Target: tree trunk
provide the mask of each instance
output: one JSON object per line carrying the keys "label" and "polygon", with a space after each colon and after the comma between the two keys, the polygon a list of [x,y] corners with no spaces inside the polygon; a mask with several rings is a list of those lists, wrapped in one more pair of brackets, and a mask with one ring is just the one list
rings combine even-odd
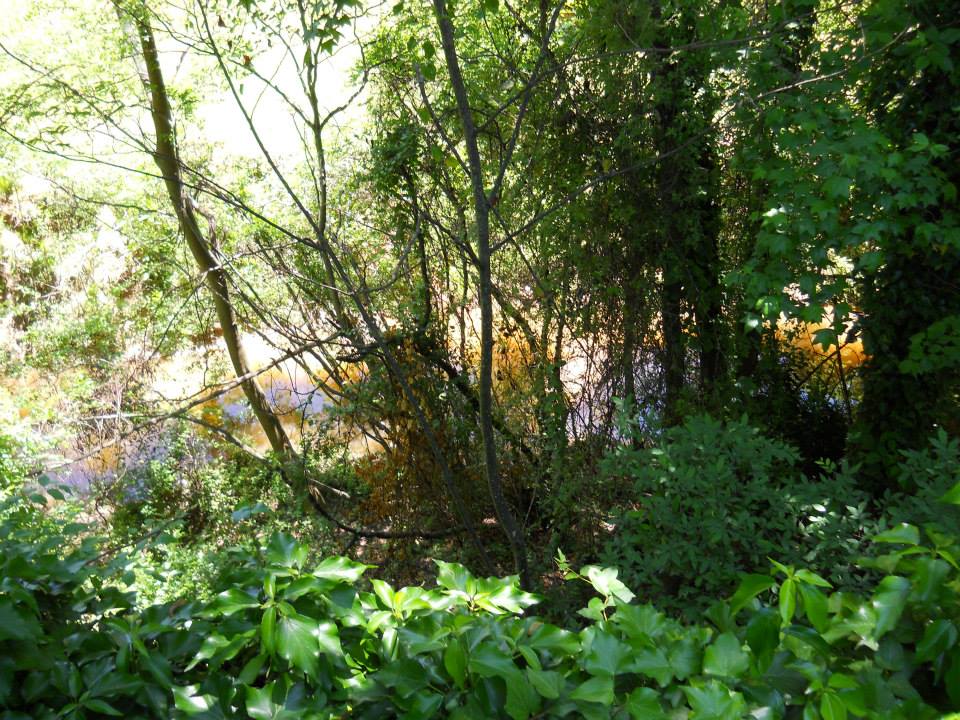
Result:
{"label": "tree trunk", "polygon": [[148,95],[156,139],[156,147],[153,156],[162,176],[181,229],[193,257],[210,291],[231,363],[247,399],[274,452],[282,459],[290,459],[295,456],[292,444],[277,416],[273,412],[246,355],[231,298],[229,282],[219,253],[212,249],[199,224],[197,206],[187,193],[181,172],[181,164],[177,149],[171,109],[160,65],[156,42],[144,9],[134,17],[144,68],[141,78]]}
{"label": "tree trunk", "polygon": [[514,565],[524,588],[530,588],[530,582],[524,535],[504,495],[499,470],[493,423],[492,367],[493,363],[493,287],[490,262],[491,258],[489,213],[490,204],[485,191],[482,165],[473,115],[469,102],[456,51],[453,26],[444,0],[434,0],[434,7],[442,42],[443,51],[464,132],[473,198],[477,238],[477,261],[479,273],[479,295],[481,315],[481,348],[479,390],[479,420],[483,449],[485,475],[497,518],[507,537],[514,559]]}

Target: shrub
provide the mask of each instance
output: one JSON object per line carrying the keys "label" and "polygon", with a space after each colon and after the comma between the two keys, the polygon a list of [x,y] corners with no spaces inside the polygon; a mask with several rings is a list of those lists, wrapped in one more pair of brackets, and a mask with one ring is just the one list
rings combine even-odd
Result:
{"label": "shrub", "polygon": [[952,506],[946,507],[936,501],[960,481],[960,440],[949,437],[942,429],[931,440],[927,448],[914,451],[902,451],[903,459],[899,468],[899,485],[913,490],[909,493],[898,493],[887,496],[886,503],[892,523],[906,522],[921,526],[934,526],[941,532],[960,536],[960,507]]}
{"label": "shrub", "polygon": [[819,568],[832,567],[842,576],[859,547],[867,500],[855,490],[851,473],[831,468],[815,483],[805,478],[797,467],[798,452],[785,443],[764,436],[741,420],[726,423],[701,415],[665,432],[657,447],[636,449],[624,445],[605,461],[603,471],[608,481],[632,483],[634,502],[615,522],[617,530],[606,546],[604,562],[619,567],[627,583],[668,609],[697,613],[708,599],[730,591],[740,574],[765,568],[769,556],[784,558],[791,562],[814,562]]}
{"label": "shrub", "polygon": [[[311,562],[309,550],[286,535],[276,534],[267,546],[230,564],[217,597],[207,603],[168,603],[136,611],[133,595],[123,589],[122,557],[105,566],[95,542],[63,543],[63,536],[27,541],[14,522],[0,522],[0,714],[5,720],[125,716],[141,718],[504,718],[519,720],[535,717],[735,719],[743,717],[844,719],[848,717],[925,719],[960,708],[960,570],[957,544],[938,535],[925,547],[917,527],[902,524],[875,539],[893,550],[870,562],[884,577],[869,595],[831,591],[830,582],[808,570],[774,562],[775,574],[746,575],[731,600],[717,603],[708,614],[710,624],[683,625],[647,605],[637,605],[615,570],[589,566],[575,573],[560,555],[559,566],[567,579],[587,581],[598,595],[581,612],[583,627],[564,628],[523,613],[537,598],[518,589],[516,577],[476,579],[461,565],[438,562],[437,588],[394,588],[378,579],[362,585],[365,566],[341,557]],[[950,497],[960,503],[960,485]]]}

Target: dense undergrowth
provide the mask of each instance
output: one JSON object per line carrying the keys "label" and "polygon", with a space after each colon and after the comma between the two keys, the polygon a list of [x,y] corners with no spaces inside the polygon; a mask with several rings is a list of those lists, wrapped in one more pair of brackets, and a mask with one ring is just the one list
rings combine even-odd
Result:
{"label": "dense undergrowth", "polygon": [[[516,577],[480,579],[458,564],[436,561],[436,583],[396,589],[383,580],[363,577],[370,566],[342,557],[321,557],[286,533],[260,534],[260,542],[219,549],[208,602],[188,596],[152,605],[146,575],[163,575],[140,551],[173,540],[158,533],[125,548],[94,537],[68,501],[46,505],[61,492],[52,486],[28,496],[7,453],[4,463],[6,496],[0,508],[0,716],[4,718],[341,718],[509,717],[666,718],[931,718],[960,708],[960,545],[939,523],[893,525],[861,545],[868,555],[851,565],[861,577],[859,590],[840,589],[812,569],[763,560],[765,571],[743,575],[734,594],[703,590],[694,603],[711,605],[696,621],[680,622],[637,600],[614,569],[591,565],[574,572],[561,552],[556,562],[567,583],[585,581],[592,595],[586,607],[554,624],[529,610],[539,599],[519,588]],[[959,484],[924,510],[928,518],[950,518],[960,500]],[[925,458],[909,456],[904,466],[918,472],[951,449],[943,438]],[[247,508],[233,515],[240,527],[253,523],[258,508]],[[669,548],[647,545],[654,559]]]}

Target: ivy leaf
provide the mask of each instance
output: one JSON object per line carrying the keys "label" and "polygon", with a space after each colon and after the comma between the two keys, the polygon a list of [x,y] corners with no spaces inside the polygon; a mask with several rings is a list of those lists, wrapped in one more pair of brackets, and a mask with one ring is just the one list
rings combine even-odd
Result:
{"label": "ivy leaf", "polygon": [[0,602],[0,641],[11,639],[16,640],[32,640],[40,636],[42,632],[41,626],[32,615],[26,615],[6,600]]}
{"label": "ivy leaf", "polygon": [[182,687],[173,685],[172,690],[174,697],[175,707],[190,717],[208,713],[215,717],[222,717],[221,713],[212,714],[217,706],[217,701],[215,697],[211,695],[201,695],[197,694],[199,686],[195,685]]}
{"label": "ivy leaf", "polygon": [[582,684],[573,691],[569,697],[573,700],[577,700],[587,702],[599,703],[609,707],[613,703],[614,697],[614,688],[613,677],[603,677],[593,677]]}
{"label": "ivy leaf", "polygon": [[746,706],[743,697],[738,693],[730,690],[716,680],[712,680],[708,684],[699,686],[685,686],[681,688],[693,711],[691,717],[695,720],[739,720],[742,716]]}
{"label": "ivy leaf", "polygon": [[832,584],[817,574],[807,569],[803,568],[796,571],[795,577],[800,580],[805,584],[825,588],[832,588]]}
{"label": "ivy leaf", "polygon": [[321,652],[334,657],[339,657],[343,656],[343,650],[340,642],[339,635],[336,624],[332,622],[327,621],[318,623],[313,631],[318,643],[319,648]]}
{"label": "ivy leaf", "polygon": [[469,594],[476,592],[475,581],[474,577],[463,565],[456,563],[451,563],[438,560],[433,560],[439,569],[437,579],[437,583],[448,590],[463,592]]}
{"label": "ivy leaf", "polygon": [[698,645],[688,636],[671,644],[668,653],[668,659],[675,678],[683,680],[692,675],[699,672],[701,656]]}
{"label": "ivy leaf", "polygon": [[572,656],[580,652],[581,642],[576,634],[547,623],[536,624],[536,628],[530,636],[528,642],[531,647],[539,650],[551,652],[558,655]]}
{"label": "ivy leaf", "polygon": [[635,596],[617,577],[619,571],[615,568],[602,568],[595,566],[587,566],[581,570],[581,574],[585,575],[593,587],[604,597],[613,597],[624,603],[630,603]]}
{"label": "ivy leaf", "polygon": [[284,567],[293,568],[301,568],[309,555],[309,550],[306,546],[299,543],[292,537],[284,533],[275,533],[271,539],[266,552],[267,559],[270,563]]}
{"label": "ivy leaf", "polygon": [[531,684],[542,697],[549,699],[557,699],[562,691],[564,683],[563,677],[559,672],[539,670],[528,667],[525,672]]}
{"label": "ivy leaf", "polygon": [[831,692],[827,692],[822,695],[820,706],[820,712],[824,720],[846,720],[847,716],[847,709],[845,704],[841,698],[835,693]]}
{"label": "ivy leaf", "polygon": [[584,668],[592,675],[603,675],[612,676],[616,674],[622,662],[630,653],[630,648],[612,635],[601,631],[597,628],[592,641],[590,650],[584,661]]}
{"label": "ivy leaf", "polygon": [[925,603],[934,599],[943,588],[951,569],[948,563],[940,559],[920,557],[915,560],[916,566],[912,575],[914,588],[914,597],[919,601]]}
{"label": "ivy leaf", "polygon": [[731,633],[724,633],[718,637],[716,641],[707,648],[704,655],[703,672],[709,674],[726,677],[739,677],[749,668],[750,660],[749,655],[743,650],[737,637]]}
{"label": "ivy leaf", "polygon": [[663,651],[659,648],[646,648],[636,653],[628,665],[628,671],[643,674],[655,680],[664,688],[674,677],[673,669]]}
{"label": "ivy leaf", "polygon": [[344,557],[333,557],[325,559],[312,571],[312,575],[318,578],[333,580],[352,584],[358,581],[367,569],[371,568],[371,565],[359,563]]}
{"label": "ivy leaf", "polygon": [[208,607],[208,614],[224,616],[229,616],[241,610],[252,608],[261,606],[258,598],[238,588],[232,588],[217,595]]}
{"label": "ivy leaf", "polygon": [[308,677],[315,677],[318,671],[318,660],[320,653],[320,648],[317,637],[317,623],[309,618],[298,614],[282,617],[277,621],[276,644],[276,649],[279,655],[289,662],[291,666],[303,671]]}
{"label": "ivy leaf", "polygon": [[218,667],[224,662],[234,657],[246,644],[256,631],[252,629],[246,632],[235,635],[229,638],[215,632],[205,638],[199,650],[185,669],[190,670],[202,661],[214,659],[210,664],[211,669]]}
{"label": "ivy leaf", "polygon": [[255,720],[291,720],[302,717],[302,712],[292,712],[273,700],[276,688],[276,682],[271,682],[260,689],[252,687],[246,687],[246,706],[248,714]]}
{"label": "ivy leaf", "polygon": [[512,658],[499,648],[489,644],[483,644],[470,653],[468,664],[471,671],[483,677],[491,677],[495,676],[504,677],[517,670]]}
{"label": "ivy leaf", "polygon": [[662,707],[659,694],[651,688],[636,688],[628,697],[624,706],[634,720],[667,720],[667,716]]}

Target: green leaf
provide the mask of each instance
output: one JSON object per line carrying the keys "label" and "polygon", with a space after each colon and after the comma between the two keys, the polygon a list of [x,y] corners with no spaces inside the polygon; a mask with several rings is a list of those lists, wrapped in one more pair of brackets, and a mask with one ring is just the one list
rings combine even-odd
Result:
{"label": "green leaf", "polygon": [[682,680],[700,671],[701,657],[698,644],[690,637],[685,637],[670,644],[667,655],[675,679]]}
{"label": "green leaf", "polygon": [[476,580],[464,566],[458,563],[450,563],[439,560],[434,560],[440,570],[437,574],[437,584],[449,590],[457,590],[471,595],[476,592]]}
{"label": "green leaf", "polygon": [[749,655],[743,650],[737,637],[731,633],[724,633],[717,638],[715,642],[705,650],[703,668],[704,673],[726,677],[739,677],[749,668],[750,660]]}
{"label": "green leaf", "polygon": [[627,672],[636,672],[654,678],[663,688],[674,678],[674,672],[664,652],[659,648],[646,648],[636,652],[627,666]]}
{"label": "green leaf", "polygon": [[580,639],[576,634],[547,623],[536,623],[535,628],[530,635],[528,642],[530,646],[542,651],[548,651],[558,655],[572,656],[580,652],[581,646]]}
{"label": "green leaf", "polygon": [[823,189],[825,196],[829,199],[845,199],[849,196],[849,192],[853,182],[850,178],[839,176],[835,176],[828,179],[823,185]]}
{"label": "green leaf", "polygon": [[343,650],[340,641],[338,629],[336,623],[326,621],[315,624],[314,633],[321,652],[334,657],[343,657]]}
{"label": "green leaf", "polygon": [[242,610],[261,606],[258,598],[238,588],[232,588],[217,595],[208,607],[208,614],[212,614],[224,616],[228,616]]}
{"label": "green leaf", "polygon": [[374,579],[370,582],[375,594],[385,607],[396,611],[396,594],[392,587],[386,582],[379,579]]}
{"label": "green leaf", "polygon": [[809,585],[825,588],[832,588],[831,583],[815,573],[805,568],[796,571],[795,578]]}
{"label": "green leaf", "polygon": [[196,694],[199,686],[194,685],[185,687],[177,686],[173,686],[172,689],[176,708],[183,712],[190,717],[196,716],[205,713],[210,712],[217,704],[216,698],[211,695],[200,695]]}
{"label": "green leaf", "polygon": [[506,677],[517,669],[512,657],[498,647],[490,644],[483,644],[472,651],[469,656],[468,665],[471,671],[483,677],[491,677],[495,676]]}
{"label": "green leaf", "polygon": [[38,638],[43,632],[41,626],[30,613],[15,607],[12,603],[5,600],[0,600],[0,641],[9,640],[32,640]]}
{"label": "green leaf", "polygon": [[871,603],[877,615],[877,621],[873,636],[878,640],[897,625],[904,608],[911,589],[910,583],[906,578],[898,576],[887,576],[879,584]]}
{"label": "green leaf", "polygon": [[593,677],[582,684],[573,691],[569,697],[573,700],[598,703],[609,706],[614,702],[614,688],[613,677]]}
{"label": "green leaf", "polygon": [[915,560],[915,569],[912,575],[912,583],[914,587],[914,598],[923,603],[931,602],[942,590],[951,569],[949,564],[939,559],[922,557]]}
{"label": "green leaf", "polygon": [[555,699],[559,697],[563,689],[564,683],[563,677],[559,672],[539,670],[528,667],[525,672],[531,684],[542,697],[549,699]]}
{"label": "green leaf", "polygon": [[190,670],[202,661],[216,659],[209,664],[212,669],[233,658],[246,644],[256,631],[252,629],[246,632],[235,635],[229,638],[215,632],[205,638],[199,650],[185,669]]}
{"label": "green leaf", "polygon": [[253,505],[241,506],[231,514],[231,519],[238,522],[247,519],[255,514],[269,513],[270,509],[263,503],[259,502]]}
{"label": "green leaf", "polygon": [[590,629],[594,631],[590,650],[584,660],[584,668],[592,675],[615,675],[618,671],[622,662],[630,655],[630,648],[612,635],[596,627]]}
{"label": "green leaf", "polygon": [[320,648],[317,637],[317,623],[309,618],[298,614],[282,617],[277,621],[276,644],[277,652],[294,667],[301,670],[310,677],[316,676],[318,669],[318,660],[320,653]]}
{"label": "green leaf", "polygon": [[790,624],[794,615],[796,606],[796,582],[792,579],[786,579],[780,587],[779,604],[779,609],[782,621],[785,625]]}
{"label": "green leaf", "polygon": [[598,593],[606,597],[613,597],[624,603],[630,603],[636,596],[618,578],[618,570],[614,568],[602,568],[595,566],[587,566],[581,570],[581,574],[585,576]]}
{"label": "green leaf", "polygon": [[238,682],[245,685],[250,685],[254,684],[262,668],[268,658],[266,654],[261,653],[255,656],[244,665],[240,673],[237,677]]}
{"label": "green leaf", "polygon": [[767,575],[755,574],[749,574],[743,576],[739,585],[735,593],[730,599],[730,612],[735,615],[748,603],[758,595],[772,587],[775,583],[775,579]]}
{"label": "green leaf", "polygon": [[266,552],[267,560],[272,564],[290,568],[301,568],[309,555],[309,549],[285,533],[276,533],[271,539]]}
{"label": "green leaf", "polygon": [[372,566],[356,562],[344,557],[333,557],[325,559],[312,571],[312,575],[319,578],[339,581],[352,584],[358,581],[367,569],[371,568]]}
{"label": "green leaf", "polygon": [[275,606],[271,606],[264,611],[260,627],[260,633],[262,652],[268,655],[276,650],[276,630],[277,610]]}
{"label": "green leaf", "polygon": [[828,600],[825,594],[821,592],[818,588],[803,584],[798,585],[804,609],[808,619],[815,629],[819,632],[825,631],[829,624],[828,617]]}
{"label": "green leaf", "polygon": [[650,605],[619,605],[611,619],[616,624],[621,628],[627,638],[641,640],[660,638],[668,627],[665,616]]}
{"label": "green leaf", "polygon": [[246,706],[248,714],[255,720],[297,720],[304,717],[303,711],[286,708],[284,704],[273,699],[283,696],[282,687],[278,688],[276,682],[271,682],[260,689],[252,687],[246,687]]}
{"label": "green leaf", "polygon": [[960,706],[960,650],[955,649],[951,654],[951,659],[944,677],[944,684],[947,690],[948,695],[955,708]]}
{"label": "green leaf", "polygon": [[847,709],[845,704],[841,698],[835,693],[831,692],[826,692],[821,696],[820,712],[824,720],[846,720],[847,714]]}
{"label": "green leaf", "polygon": [[918,545],[920,541],[918,529],[914,526],[906,523],[902,523],[896,527],[873,536],[872,540],[876,542],[905,544],[910,545]]}
{"label": "green leaf", "polygon": [[738,720],[744,713],[746,706],[744,699],[739,693],[730,690],[715,679],[705,685],[695,686],[685,686],[681,688],[693,711],[691,717],[695,720]]}
{"label": "green leaf", "polygon": [[465,682],[467,662],[466,655],[461,642],[458,638],[451,638],[447,644],[445,649],[443,658],[444,666],[458,688],[463,688]]}
{"label": "green leaf", "polygon": [[98,713],[113,716],[122,716],[125,714],[102,699],[92,698],[88,698],[82,702],[84,707]]}
{"label": "green leaf", "polygon": [[667,720],[668,716],[663,710],[659,694],[653,688],[635,688],[628,697],[624,705],[633,720]]}
{"label": "green leaf", "polygon": [[931,623],[926,627],[921,640],[917,645],[915,660],[920,663],[933,660],[951,648],[956,644],[958,635],[956,627],[950,620],[940,619]]}
{"label": "green leaf", "polygon": [[516,669],[505,677],[507,692],[505,708],[509,716],[514,720],[525,720],[532,714],[538,710],[541,702],[540,697],[535,688],[529,683],[523,673]]}
{"label": "green leaf", "polygon": [[958,483],[939,499],[940,502],[958,505],[960,505],[960,483]]}
{"label": "green leaf", "polygon": [[774,653],[779,644],[780,619],[778,613],[769,608],[763,608],[750,618],[745,633],[747,642],[757,659],[758,667],[761,671],[765,670],[772,661]]}

